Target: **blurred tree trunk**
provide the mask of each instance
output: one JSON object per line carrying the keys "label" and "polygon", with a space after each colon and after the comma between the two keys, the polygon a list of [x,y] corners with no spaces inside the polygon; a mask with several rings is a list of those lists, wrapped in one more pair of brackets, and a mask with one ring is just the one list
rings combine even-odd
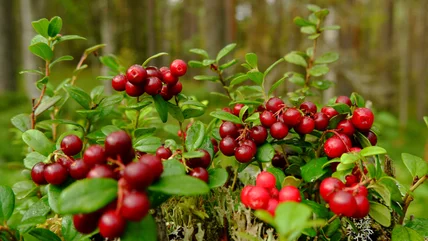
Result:
{"label": "blurred tree trunk", "polygon": [[0,0],[0,37],[0,56],[0,93],[5,92],[12,91],[16,90],[17,85],[16,84],[15,68],[13,56],[14,44],[14,37],[13,29],[14,31],[13,22],[13,1],[5,0]]}
{"label": "blurred tree trunk", "polygon": [[406,128],[408,117],[408,109],[409,87],[410,76],[411,56],[411,52],[409,49],[409,44],[411,44],[411,40],[410,36],[412,32],[410,28],[413,23],[412,8],[406,4],[402,4],[406,9],[404,10],[403,19],[404,21],[401,22],[401,32],[399,40],[401,40],[400,47],[400,56],[401,60],[400,62],[401,70],[401,74],[399,84],[399,105],[399,121],[402,128]]}
{"label": "blurred tree trunk", "polygon": [[[146,16],[145,23],[146,27],[146,31],[147,51],[146,50],[147,55],[144,59],[155,54],[156,52],[156,42],[155,25],[155,21],[154,17],[155,17],[156,4],[155,0],[146,0],[146,6],[144,14]],[[152,65],[156,65],[157,60],[155,59],[149,64]]]}
{"label": "blurred tree trunk", "polygon": [[[110,14],[113,8],[111,0],[99,0],[99,8],[101,11],[101,22],[100,20],[101,28],[101,42],[107,45],[104,49],[104,54],[111,54],[115,53],[115,45],[114,38],[115,34],[114,27],[111,25],[115,22],[111,21],[112,15]],[[112,89],[110,81],[104,81],[105,93],[110,94],[112,93]],[[101,75],[105,76],[109,75],[107,66],[102,65]]]}
{"label": "blurred tree trunk", "polygon": [[[337,73],[336,68],[338,68],[339,64],[335,64],[335,67],[330,69],[330,70],[326,76],[326,79],[331,81],[335,84],[325,91],[323,93],[323,100],[322,98],[323,103],[327,103],[329,99],[333,98],[335,94],[335,86],[337,82]],[[339,46],[338,42],[339,38],[339,32],[337,31],[325,31],[323,34],[323,39],[325,43],[326,48],[329,52],[333,50]],[[325,26],[337,24],[336,23],[336,9],[332,8],[325,22]],[[338,95],[345,95],[348,93],[338,93]],[[319,56],[323,53],[318,53],[318,57]]]}
{"label": "blurred tree trunk", "polygon": [[427,49],[428,43],[428,13],[427,15],[428,9],[428,1],[423,1],[421,4],[419,13],[420,19],[419,23],[421,24],[418,37],[419,41],[418,50],[418,59],[417,63],[418,69],[418,75],[416,85],[416,111],[417,119],[421,121],[424,115],[428,115],[428,111],[426,108],[426,97],[427,85],[426,83],[428,79],[427,73],[427,69],[426,69],[428,61],[428,53]]}
{"label": "blurred tree trunk", "polygon": [[231,43],[236,41],[236,39],[237,25],[235,16],[236,12],[236,0],[224,0],[226,14],[226,34],[225,39],[227,43]]}

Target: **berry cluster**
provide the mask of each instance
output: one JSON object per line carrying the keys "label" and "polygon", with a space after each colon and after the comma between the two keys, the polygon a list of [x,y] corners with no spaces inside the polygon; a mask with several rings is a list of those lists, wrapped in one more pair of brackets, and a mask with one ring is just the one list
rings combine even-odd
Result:
{"label": "berry cluster", "polygon": [[183,60],[177,59],[170,64],[170,67],[161,67],[159,70],[157,67],[151,66],[145,68],[140,65],[133,65],[127,69],[126,74],[119,74],[112,79],[112,87],[117,91],[126,91],[127,94],[132,97],[138,97],[146,93],[150,95],[155,95],[160,94],[165,100],[169,100],[182,91],[182,84],[179,80],[179,77],[184,75],[187,70],[187,65]]}
{"label": "berry cluster", "polygon": [[266,171],[262,171],[257,177],[255,186],[249,185],[245,186],[242,190],[240,195],[241,201],[245,206],[255,210],[262,209],[267,211],[274,216],[275,214],[276,207],[281,203],[290,201],[295,202],[301,202],[301,195],[299,191],[296,187],[292,186],[284,186],[280,191],[276,187],[276,179],[274,175]]}
{"label": "berry cluster", "polygon": [[320,187],[320,194],[323,199],[329,204],[331,211],[337,215],[342,216],[350,217],[359,219],[367,216],[370,210],[370,204],[368,198],[367,199],[368,193],[367,188],[359,183],[356,183],[350,186],[350,183],[345,184],[338,179],[332,177],[328,177],[321,182]]}

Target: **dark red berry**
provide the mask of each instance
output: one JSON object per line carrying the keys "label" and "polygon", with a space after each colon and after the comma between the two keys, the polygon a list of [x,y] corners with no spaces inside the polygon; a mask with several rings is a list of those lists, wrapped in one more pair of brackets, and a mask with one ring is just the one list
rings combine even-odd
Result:
{"label": "dark red berry", "polygon": [[199,149],[200,152],[203,152],[203,156],[201,157],[195,158],[191,158],[185,163],[189,166],[187,167],[193,168],[197,167],[208,168],[211,162],[211,157],[209,153],[205,150],[203,149]]}
{"label": "dark red berry", "polygon": [[345,190],[354,196],[360,195],[365,196],[369,195],[368,194],[368,191],[366,187],[363,185],[361,185],[357,183],[355,184],[354,185],[349,188],[351,189]]}
{"label": "dark red berry", "polygon": [[178,82],[179,78],[171,73],[171,71],[167,70],[162,73],[162,79],[164,83],[170,85],[174,85]]}
{"label": "dark red berry", "polygon": [[335,102],[336,103],[343,103],[349,106],[353,105],[352,104],[350,98],[346,96],[338,96]]}
{"label": "dark red berry", "polygon": [[265,187],[263,188],[270,189],[275,188],[276,184],[276,177],[271,173],[266,171],[262,171],[261,173],[257,175],[256,182],[256,186],[261,187]]}
{"label": "dark red berry", "polygon": [[284,186],[279,192],[279,193],[278,197],[279,203],[291,201],[294,202],[301,202],[301,196],[299,191],[300,190],[293,186]]}
{"label": "dark red berry", "polygon": [[268,128],[274,124],[277,121],[276,118],[272,112],[266,110],[262,112],[259,117],[260,119],[261,124],[265,127]]}
{"label": "dark red berry", "polygon": [[246,145],[250,146],[253,151],[254,151],[253,155],[255,155],[257,151],[257,146],[255,142],[249,139],[246,139],[242,141],[238,144],[241,145],[239,146]]}
{"label": "dark red berry", "polygon": [[232,156],[235,154],[235,150],[237,146],[237,144],[234,138],[230,137],[231,136],[226,136],[220,141],[219,148],[222,153],[226,156]]}
{"label": "dark red berry", "polygon": [[121,155],[120,158],[122,163],[126,165],[127,164],[133,161],[136,156],[135,150],[134,149],[130,149],[128,153],[125,155]]}
{"label": "dark red berry", "polygon": [[313,116],[315,127],[315,129],[322,131],[326,130],[328,126],[329,122],[329,118],[324,113],[320,112],[318,112]]}
{"label": "dark red berry", "polygon": [[284,124],[286,124],[288,126],[293,127],[297,125],[301,122],[303,118],[302,113],[298,110],[294,108],[289,108],[283,113],[282,117]]}
{"label": "dark red berry", "polygon": [[355,218],[359,218],[357,219],[363,218],[369,214],[370,209],[370,205],[369,201],[366,196],[363,196],[359,195],[355,197],[355,199],[357,206],[356,210],[352,217]]}
{"label": "dark red berry", "polygon": [[351,121],[346,119],[341,121],[340,121],[337,126],[336,129],[338,129],[338,132],[350,136],[354,135],[355,129]]}
{"label": "dark red berry", "polygon": [[135,85],[127,81],[125,90],[128,95],[132,97],[138,97],[144,94],[144,87],[142,86]]}
{"label": "dark red berry", "polygon": [[267,209],[270,198],[270,195],[268,191],[264,188],[255,186],[248,190],[247,197],[248,207],[249,207],[255,210],[262,209]]}
{"label": "dark red berry", "polygon": [[143,84],[145,79],[147,76],[146,70],[141,66],[136,64],[137,65],[132,65],[132,66],[128,68],[126,75],[128,82],[129,82],[134,85],[141,85]]}
{"label": "dark red berry", "polygon": [[310,117],[308,116],[304,116],[302,120],[298,125],[294,127],[295,131],[300,134],[307,134],[311,133],[314,129],[315,128],[315,124],[314,120]]}
{"label": "dark red berry", "polygon": [[106,155],[115,159],[117,158],[117,155],[121,156],[125,156],[129,153],[132,148],[132,140],[130,136],[124,131],[118,131],[110,133],[106,138],[105,141],[105,151]]}
{"label": "dark red berry", "polygon": [[82,160],[84,159],[76,159],[73,164],[70,165],[69,172],[70,175],[73,179],[78,180],[86,178],[87,175],[90,170],[90,167]]}
{"label": "dark red berry", "polygon": [[152,95],[156,95],[160,93],[162,88],[162,83],[160,79],[156,77],[151,77],[147,78],[144,86],[144,90],[147,94]]}
{"label": "dark red berry", "polygon": [[301,104],[299,108],[305,113],[308,114],[312,114],[312,115],[316,113],[317,112],[317,108],[315,104],[313,102],[307,101]]}
{"label": "dark red berry", "polygon": [[273,97],[269,99],[266,104],[266,109],[274,113],[278,112],[280,109],[284,107],[284,101],[277,97]]}
{"label": "dark red berry", "polygon": [[279,194],[279,190],[275,187],[270,189],[269,188],[269,192],[272,199],[273,198],[278,199]]}
{"label": "dark red berry", "polygon": [[84,162],[88,165],[91,166],[93,166],[97,164],[102,164],[106,163],[106,156],[105,152],[104,147],[103,147],[99,145],[92,145],[85,150],[83,157]]}
{"label": "dark red berry", "polygon": [[168,101],[173,98],[173,96],[170,92],[167,85],[163,85],[161,90],[160,94],[164,100]]}
{"label": "dark red berry", "polygon": [[250,136],[254,141],[257,145],[261,145],[262,144],[266,141],[268,134],[267,130],[262,126],[255,126],[251,128],[250,132]]}
{"label": "dark red berry", "polygon": [[267,211],[273,216],[275,215],[275,211],[279,203],[277,199],[273,198],[269,199],[268,205],[266,209],[266,211]]}
{"label": "dark red berry", "polygon": [[339,190],[331,195],[330,197],[329,204],[331,211],[337,215],[349,217],[352,217],[355,212],[356,212],[357,208],[356,200],[355,199],[352,195],[345,191]]}
{"label": "dark red berry", "polygon": [[91,179],[92,178],[110,178],[115,179],[116,177],[115,173],[114,172],[110,166],[106,165],[96,165],[88,172],[87,177],[87,178]]}
{"label": "dark red berry", "polygon": [[59,185],[66,181],[67,177],[68,177],[68,173],[67,169],[60,164],[58,163],[53,163],[45,166],[43,174],[46,181],[51,184],[55,185]]}
{"label": "dark red berry", "polygon": [[241,190],[240,197],[242,203],[247,207],[249,206],[249,199],[248,195],[249,191],[255,186],[249,185],[246,186]]}
{"label": "dark red berry", "polygon": [[228,107],[224,107],[223,109],[222,107],[222,111],[227,112],[233,114],[233,113],[232,109]]}
{"label": "dark red berry", "polygon": [[201,167],[195,167],[197,168],[193,168],[190,172],[189,175],[199,179],[207,183],[208,183],[209,177],[209,175],[206,169]]}
{"label": "dark red berry", "polygon": [[345,183],[348,187],[353,185],[357,183],[358,181],[357,177],[356,176],[351,174],[352,175],[348,175],[345,177],[346,183]]}
{"label": "dark red berry", "polygon": [[32,169],[31,171],[31,175],[33,182],[39,185],[47,184],[47,182],[44,176],[44,170],[46,166],[43,162],[38,162],[40,163],[35,164]]}
{"label": "dark red berry", "polygon": [[377,144],[377,136],[374,132],[370,131],[363,133],[367,138],[373,147],[374,146]]}
{"label": "dark red berry", "polygon": [[170,94],[174,96],[179,94],[182,90],[182,84],[179,80],[175,85],[168,85],[168,89],[170,93]]}
{"label": "dark red berry", "polygon": [[254,152],[253,148],[247,145],[243,145],[238,147],[235,149],[235,158],[236,158],[238,162],[245,163],[247,163],[251,161],[254,156],[255,150]]}
{"label": "dark red berry", "polygon": [[82,150],[83,144],[82,140],[77,136],[75,135],[68,135],[64,137],[61,142],[61,149],[64,153],[65,154],[69,156],[73,156],[77,154]]}
{"label": "dark red berry", "polygon": [[128,164],[125,168],[123,175],[123,177],[132,189],[143,190],[146,188],[153,182],[154,178],[154,174],[151,169],[147,164],[140,162],[135,162]]}
{"label": "dark red berry", "polygon": [[374,121],[374,116],[371,110],[367,108],[356,108],[353,113],[353,115],[351,119],[352,123],[358,130],[363,131],[369,131]]}
{"label": "dark red berry", "polygon": [[284,123],[280,122],[276,122],[271,126],[270,131],[271,136],[276,139],[282,139],[286,137],[288,133],[288,128]]}
{"label": "dark red berry", "polygon": [[167,159],[172,156],[172,151],[168,148],[166,148],[162,146],[160,147],[156,150],[156,156],[157,156],[161,159],[163,160]]}
{"label": "dark red berry", "polygon": [[233,109],[233,113],[235,116],[239,116],[241,109],[246,105],[238,103],[234,105]]}
{"label": "dark red berry", "polygon": [[187,65],[184,61],[180,59],[175,59],[170,65],[170,70],[172,74],[179,77],[184,75],[187,71]]}
{"label": "dark red berry", "polygon": [[148,196],[144,193],[136,192],[130,192],[132,193],[125,194],[120,209],[120,215],[127,220],[136,222],[139,221],[145,217],[148,213],[150,208],[150,204]]}
{"label": "dark red berry", "polygon": [[74,159],[71,157],[66,156],[62,156],[57,159],[57,162],[61,164],[63,166],[68,170],[69,170],[70,166],[74,163]]}
{"label": "dark red berry", "polygon": [[284,168],[286,164],[286,161],[284,155],[277,153],[276,153],[273,158],[271,162],[272,164],[272,166],[279,168]]}
{"label": "dark red berry", "polygon": [[330,119],[335,116],[339,114],[334,108],[327,106],[326,106],[322,108],[321,111],[323,113]]}
{"label": "dark red berry", "polygon": [[238,128],[234,123],[227,121],[226,121],[222,123],[219,128],[219,133],[222,138],[225,138],[226,136],[230,136],[235,138],[239,136]]}
{"label": "dark red berry", "polygon": [[341,190],[345,187],[344,183],[340,180],[336,178],[330,177],[328,177],[321,182],[320,187],[320,194],[323,199],[327,202],[329,202],[332,194],[339,190]]}
{"label": "dark red berry", "polygon": [[332,158],[340,157],[343,153],[347,152],[347,149],[345,143],[338,137],[334,136],[330,138],[324,143],[324,152],[326,153],[327,157]]}
{"label": "dark red berry", "polygon": [[150,77],[156,77],[161,79],[162,77],[161,72],[156,68],[158,67],[150,66],[145,68],[147,74],[146,79]]}
{"label": "dark red berry", "polygon": [[157,156],[149,154],[145,154],[140,157],[139,161],[143,163],[148,165],[150,167],[151,171],[153,174],[153,179],[156,180],[160,177],[163,172],[163,165],[161,159]]}
{"label": "dark red berry", "polygon": [[127,79],[125,75],[121,74],[117,75],[118,76],[113,77],[112,82],[112,88],[117,91],[124,91],[126,88]]}
{"label": "dark red berry", "polygon": [[126,225],[126,222],[124,218],[115,211],[111,210],[112,211],[108,211],[102,215],[98,223],[98,227],[101,235],[105,238],[112,239],[119,237],[124,233]]}
{"label": "dark red berry", "polygon": [[101,215],[97,212],[93,212],[95,213],[83,214],[79,214],[73,215],[73,222],[74,226],[78,232],[85,234],[89,234],[93,232],[97,227],[100,216]]}
{"label": "dark red berry", "polygon": [[161,74],[162,74],[167,71],[170,71],[168,67],[164,66],[160,68],[159,71]]}

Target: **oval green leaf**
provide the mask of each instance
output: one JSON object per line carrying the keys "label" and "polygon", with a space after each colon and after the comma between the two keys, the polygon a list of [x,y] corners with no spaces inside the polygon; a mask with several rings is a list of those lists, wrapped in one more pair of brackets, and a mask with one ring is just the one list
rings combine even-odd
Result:
{"label": "oval green leaf", "polygon": [[5,223],[11,216],[14,210],[15,206],[15,196],[11,188],[6,186],[0,186],[0,223]]}
{"label": "oval green leaf", "polygon": [[255,156],[257,160],[261,161],[262,162],[270,162],[274,156],[275,152],[275,150],[271,144],[269,143],[265,143],[257,148],[257,152]]}
{"label": "oval green leaf", "polygon": [[163,177],[149,187],[149,190],[155,192],[159,192],[164,194],[175,195],[191,196],[198,195],[207,194],[210,190],[207,184],[200,179],[185,175],[181,176],[169,176]]}
{"label": "oval green leaf", "polygon": [[214,188],[223,186],[226,182],[228,178],[228,174],[226,170],[222,168],[213,168],[208,170],[209,175],[208,186],[212,189]]}

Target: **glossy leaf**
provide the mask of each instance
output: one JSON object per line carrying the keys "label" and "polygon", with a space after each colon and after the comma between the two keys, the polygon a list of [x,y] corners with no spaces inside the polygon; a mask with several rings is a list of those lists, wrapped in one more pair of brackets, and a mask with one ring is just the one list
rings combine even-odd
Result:
{"label": "glossy leaf", "polygon": [[359,107],[363,107],[365,106],[365,102],[364,98],[360,95],[354,92],[353,92],[350,97],[351,101],[352,104],[357,106]]}
{"label": "glossy leaf", "polygon": [[64,56],[62,56],[56,59],[50,63],[49,68],[51,68],[56,64],[63,61],[70,61],[74,59],[72,56],[68,55]]}
{"label": "glossy leaf", "polygon": [[218,76],[214,76],[202,75],[196,75],[198,76],[194,76],[195,81],[196,80],[205,81],[212,81],[214,82],[218,80],[219,78]]}
{"label": "glossy leaf", "polygon": [[265,170],[271,173],[275,176],[276,180],[276,187],[279,191],[282,187],[282,183],[286,177],[284,173],[281,169],[274,167],[269,167]]}
{"label": "glossy leaf", "polygon": [[189,52],[197,54],[203,56],[205,58],[209,58],[207,51],[203,50],[204,49],[192,48],[194,49],[190,49]]}
{"label": "glossy leaf", "polygon": [[234,43],[230,44],[226,46],[222,49],[221,49],[217,55],[216,60],[217,62],[231,52],[236,46],[236,45],[237,44]]}
{"label": "glossy leaf", "polygon": [[256,54],[254,53],[247,53],[245,56],[246,62],[253,68],[257,68],[258,58]]}
{"label": "glossy leaf", "polygon": [[158,234],[157,229],[157,225],[152,215],[148,213],[141,221],[137,222],[128,222],[126,226],[126,229],[123,236],[119,239],[122,241],[133,241],[137,240],[144,241],[158,241],[157,236]]}
{"label": "glossy leaf", "polygon": [[208,186],[212,189],[218,187],[220,187],[224,185],[228,179],[228,174],[226,170],[222,168],[212,168],[208,170],[209,177],[208,184]]}
{"label": "glossy leaf", "polygon": [[192,60],[188,62],[188,66],[192,68],[200,68],[204,67],[204,66],[201,61],[198,61]]}
{"label": "glossy leaf", "polygon": [[47,186],[48,196],[48,200],[50,208],[56,213],[60,212],[59,211],[58,206],[58,201],[62,188],[58,186],[50,184]]}
{"label": "glossy leaf", "polygon": [[161,145],[161,139],[157,137],[149,136],[150,137],[145,137],[137,139],[137,140],[134,144],[134,148],[137,150],[142,152],[155,153],[158,147],[159,148]]}
{"label": "glossy leaf", "polygon": [[64,41],[75,40],[86,40],[86,38],[76,35],[64,35],[62,36],[58,39],[56,43],[59,43]]}
{"label": "glossy leaf", "polygon": [[256,70],[252,70],[252,71],[247,72],[247,77],[251,80],[258,85],[262,84],[264,75],[260,72]]}
{"label": "glossy leaf", "polygon": [[47,229],[41,228],[37,228],[33,229],[28,233],[32,236],[36,238],[40,241],[61,241],[61,240],[56,234],[51,231]]}
{"label": "glossy leaf", "polygon": [[236,64],[237,63],[239,62],[235,59],[233,59],[228,62],[219,66],[219,69],[222,70],[226,69]]}
{"label": "glossy leaf", "polygon": [[207,184],[203,181],[197,178],[185,175],[178,176],[168,176],[160,178],[157,182],[154,183],[148,188],[150,191],[164,193],[162,194],[175,195],[191,196],[198,195],[207,194],[210,190]]}
{"label": "glossy leaf", "polygon": [[62,19],[60,17],[56,16],[50,20],[50,22],[48,28],[48,34],[50,37],[54,37],[61,31],[62,27]]}
{"label": "glossy leaf", "polygon": [[293,21],[296,25],[301,27],[306,26],[315,26],[315,24],[307,20],[300,17],[295,17]]}
{"label": "glossy leaf", "polygon": [[159,95],[156,95],[152,96],[154,101],[155,107],[159,115],[159,116],[163,123],[165,123],[168,119],[168,106],[167,102],[163,99],[161,95],[157,94]]}
{"label": "glossy leaf", "polygon": [[11,122],[16,128],[22,132],[24,132],[31,128],[31,123],[30,116],[26,114],[19,114],[11,118]]}
{"label": "glossy leaf", "polygon": [[361,155],[365,157],[367,156],[371,156],[385,154],[387,153],[385,149],[381,147],[375,146],[369,146],[371,147],[366,147],[361,150],[360,153]]}
{"label": "glossy leaf", "polygon": [[401,157],[406,167],[414,179],[416,176],[420,178],[428,174],[428,163],[423,160],[422,158],[406,153],[402,153]]}
{"label": "glossy leaf", "polygon": [[257,148],[257,152],[255,156],[257,160],[261,161],[262,162],[270,162],[274,156],[275,152],[274,148],[273,147],[270,143],[265,143]]}
{"label": "glossy leaf", "polygon": [[228,112],[222,111],[215,111],[210,113],[211,116],[217,118],[221,120],[228,121],[235,123],[239,123],[238,124],[242,123],[240,119],[236,116]]}
{"label": "glossy leaf", "polygon": [[303,67],[307,67],[307,64],[305,59],[301,56],[294,52],[291,52],[284,57],[287,62],[298,65]]}
{"label": "glossy leaf", "polygon": [[398,225],[396,225],[393,230],[392,233],[392,237],[391,237],[393,241],[424,241],[424,237],[422,237],[419,233],[412,229],[404,226]]}
{"label": "glossy leaf", "polygon": [[414,230],[424,237],[428,237],[428,219],[426,218],[413,218],[413,219],[406,222],[405,227],[410,228]]}
{"label": "glossy leaf", "polygon": [[326,65],[316,65],[312,67],[309,71],[310,75],[313,76],[318,77],[324,75],[328,73],[329,69]]}
{"label": "glossy leaf", "polygon": [[326,172],[327,174],[328,170],[322,168],[324,164],[328,162],[328,159],[325,157],[321,157],[323,158],[314,159],[308,162],[308,163],[301,167],[301,174],[303,179],[307,182],[313,182],[322,177]]}
{"label": "glossy leaf", "polygon": [[247,75],[241,73],[237,75],[233,78],[232,79],[230,83],[230,86],[233,86],[241,83],[249,79]]}
{"label": "glossy leaf", "polygon": [[70,85],[65,85],[65,88],[71,97],[79,104],[84,108],[87,110],[91,109],[91,103],[92,101],[90,96],[82,89],[78,87]]}
{"label": "glossy leaf", "polygon": [[311,82],[311,86],[320,90],[326,90],[330,88],[330,87],[334,85],[335,84],[331,81],[327,80],[315,80]]}
{"label": "glossy leaf", "polygon": [[66,241],[84,241],[88,240],[89,241],[89,239],[87,239],[81,240],[83,239],[83,235],[78,232],[75,228],[73,223],[73,219],[71,215],[67,215],[62,217],[61,229],[61,233],[65,240]]}
{"label": "glossy leaf", "polygon": [[44,196],[35,203],[29,207],[29,209],[25,212],[21,221],[29,220],[30,219],[40,217],[46,217],[46,216],[51,210],[48,203],[48,197],[46,196]]}
{"label": "glossy leaf", "polygon": [[335,52],[327,52],[319,57],[315,60],[315,64],[325,64],[332,63],[338,60],[339,58],[339,54]]}
{"label": "glossy leaf", "polygon": [[37,108],[35,112],[36,117],[37,116],[41,114],[45,111],[52,107],[53,106],[61,100],[63,98],[60,96],[54,96],[52,97],[45,97]]}
{"label": "glossy leaf", "polygon": [[54,145],[42,132],[37,130],[31,129],[32,130],[28,130],[22,134],[22,138],[25,143],[34,150],[38,152],[43,155],[47,156],[55,150],[55,146]]}
{"label": "glossy leaf", "polygon": [[47,44],[40,42],[29,46],[29,50],[35,55],[41,58],[46,61],[48,61],[52,60],[53,56],[53,51]]}
{"label": "glossy leaf", "polygon": [[11,188],[6,186],[0,186],[0,223],[5,223],[11,217],[15,207],[15,196]]}
{"label": "glossy leaf", "polygon": [[184,165],[179,161],[175,159],[170,159],[162,162],[163,164],[164,170],[162,174],[162,177],[180,175],[185,175],[186,173],[186,171]]}
{"label": "glossy leaf", "polygon": [[370,210],[369,215],[377,222],[383,226],[388,227],[391,225],[391,214],[388,208],[385,206],[376,202],[370,202]]}
{"label": "glossy leaf", "polygon": [[188,130],[187,129],[186,136],[185,145],[188,151],[196,150],[196,149],[200,147],[204,139],[205,133],[205,128],[203,123],[199,121],[197,121],[192,124]]}
{"label": "glossy leaf", "polygon": [[346,104],[342,103],[337,103],[330,105],[333,109],[334,108],[338,113],[339,111],[339,114],[346,114],[351,112],[351,111],[350,107]]}
{"label": "glossy leaf", "polygon": [[182,110],[177,106],[169,102],[167,102],[168,113],[171,114],[172,117],[180,122],[183,122],[184,120],[184,118]]}
{"label": "glossy leaf", "polygon": [[307,225],[308,220],[310,217],[312,212],[310,208],[306,205],[301,203],[291,202],[286,202],[279,204],[275,212],[275,218],[274,216],[276,230],[280,236],[287,238],[284,240],[294,240],[298,238],[303,230]]}
{"label": "glossy leaf", "polygon": [[40,162],[44,162],[47,158],[47,157],[37,152],[29,152],[24,159],[24,164],[25,168],[30,169],[36,164]]}
{"label": "glossy leaf", "polygon": [[42,36],[46,38],[49,37],[48,32],[49,24],[49,20],[45,18],[42,18],[42,19],[35,21],[32,22],[32,25],[35,31]]}
{"label": "glossy leaf", "polygon": [[380,183],[375,183],[369,186],[369,188],[373,189],[383,200],[385,202],[386,206],[390,207],[391,205],[391,194],[388,188],[384,185]]}

